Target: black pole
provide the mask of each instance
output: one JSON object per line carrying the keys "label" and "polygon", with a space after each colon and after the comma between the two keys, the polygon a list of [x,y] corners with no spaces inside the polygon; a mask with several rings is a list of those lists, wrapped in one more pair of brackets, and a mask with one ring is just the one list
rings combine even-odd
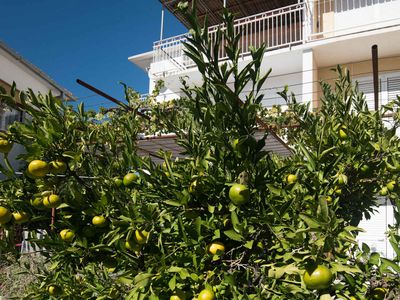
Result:
{"label": "black pole", "polygon": [[375,110],[376,112],[379,108],[379,83],[378,64],[378,47],[377,45],[373,45],[371,49],[372,51],[372,57],[373,77],[374,97]]}

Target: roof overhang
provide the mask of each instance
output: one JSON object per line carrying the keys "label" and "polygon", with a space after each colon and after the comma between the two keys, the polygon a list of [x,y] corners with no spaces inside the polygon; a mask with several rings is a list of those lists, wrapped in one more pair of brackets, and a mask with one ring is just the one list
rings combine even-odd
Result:
{"label": "roof overhang", "polygon": [[[298,3],[298,0],[230,0],[226,0],[226,7],[228,11],[234,14],[236,18],[240,18],[260,13],[294,4]],[[201,24],[203,24],[206,15],[208,18],[208,25],[211,26],[223,23],[223,19],[222,17],[224,1],[222,0],[197,0],[197,15]],[[190,28],[189,22],[181,12],[177,10],[177,6],[181,0],[159,0],[162,4],[164,6],[173,14],[188,28]],[[194,0],[189,0],[189,6]]]}
{"label": "roof overhang", "polygon": [[153,59],[153,51],[148,51],[150,52],[147,52],[132,56],[128,57],[128,60],[146,72],[148,72],[149,69]]}
{"label": "roof overhang", "polygon": [[[171,152],[173,158],[184,158],[185,156],[183,153],[184,149],[177,144],[177,136],[174,134],[166,134],[162,135],[146,136],[141,139],[137,140],[137,145],[138,149],[137,152],[139,156],[149,156],[156,163],[162,163],[165,159],[158,154],[160,150]],[[267,136],[263,150],[268,151],[278,155],[287,157],[291,155],[292,151],[284,141],[273,132],[269,131]],[[261,139],[264,135],[264,131],[260,131],[262,130],[256,132],[254,136],[257,140]]]}

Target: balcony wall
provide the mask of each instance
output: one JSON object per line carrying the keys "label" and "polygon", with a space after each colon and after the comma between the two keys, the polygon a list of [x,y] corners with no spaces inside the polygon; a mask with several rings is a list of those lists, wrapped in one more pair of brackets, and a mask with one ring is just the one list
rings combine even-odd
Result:
{"label": "balcony wall", "polygon": [[309,11],[312,16],[310,19],[312,30],[310,40],[338,36],[364,31],[391,26],[399,24],[399,18],[398,13],[400,9],[400,1],[394,0],[326,0],[324,1],[313,1],[308,3]]}

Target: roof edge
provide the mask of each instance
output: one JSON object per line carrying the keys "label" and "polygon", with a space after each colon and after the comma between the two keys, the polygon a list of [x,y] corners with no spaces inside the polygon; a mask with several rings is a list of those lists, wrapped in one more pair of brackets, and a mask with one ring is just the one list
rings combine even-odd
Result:
{"label": "roof edge", "polygon": [[65,88],[61,86],[35,65],[31,63],[20,55],[14,50],[8,46],[1,40],[0,41],[0,49],[4,49],[3,50],[14,58],[25,66],[31,71],[46,81],[51,85],[61,92],[61,94],[62,94],[70,100],[77,100],[77,98],[69,91]]}

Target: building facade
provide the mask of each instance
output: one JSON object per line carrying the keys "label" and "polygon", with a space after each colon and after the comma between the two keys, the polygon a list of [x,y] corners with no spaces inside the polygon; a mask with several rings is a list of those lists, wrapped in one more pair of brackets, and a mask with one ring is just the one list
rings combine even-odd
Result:
{"label": "building facade", "polygon": [[[312,110],[318,108],[321,94],[320,81],[332,82],[336,75],[330,70],[339,64],[349,69],[351,76],[359,82],[359,87],[366,95],[369,107],[374,108],[371,50],[372,45],[378,46],[379,89],[379,105],[383,105],[400,93],[400,15],[400,0],[296,0],[274,1],[250,0],[198,0],[198,15],[201,21],[207,14],[210,25],[209,34],[211,41],[222,21],[221,16],[224,6],[236,15],[235,30],[243,34],[240,40],[242,64],[247,64],[251,58],[249,50],[251,46],[258,47],[264,43],[268,46],[263,65],[265,72],[272,68],[271,76],[265,83],[262,90],[264,94],[263,106],[268,107],[279,104],[286,105],[277,93],[286,85],[297,97],[299,101],[311,103]],[[173,99],[180,96],[180,77],[185,77],[189,83],[200,84],[202,79],[194,63],[184,53],[183,43],[187,38],[187,33],[155,41],[151,51],[131,56],[128,60],[148,72],[150,93],[158,80],[163,80],[165,85],[159,97],[160,101]],[[394,255],[384,234],[388,224],[394,223],[393,208],[383,199],[382,204],[372,219],[361,223],[368,233],[359,235],[360,242],[367,242],[374,249],[389,257]],[[163,6],[174,14],[184,25],[188,26],[188,22],[181,13],[175,10],[178,0],[160,0]],[[227,56],[221,48],[219,59],[224,60]]]}
{"label": "building facade", "polygon": [[[16,52],[4,43],[0,41],[0,86],[9,91],[14,81],[18,91],[25,91],[29,88],[33,90],[36,93],[48,94],[51,91],[54,96],[69,100],[75,99],[71,93],[59,85],[47,75],[38,68],[29,62]],[[23,111],[13,109],[2,105],[0,112],[0,131],[6,131],[9,125],[16,121],[22,122],[24,119],[24,115]],[[17,164],[16,157],[24,149],[19,145],[15,145],[9,154],[9,158],[11,163],[14,168],[18,168]]]}

